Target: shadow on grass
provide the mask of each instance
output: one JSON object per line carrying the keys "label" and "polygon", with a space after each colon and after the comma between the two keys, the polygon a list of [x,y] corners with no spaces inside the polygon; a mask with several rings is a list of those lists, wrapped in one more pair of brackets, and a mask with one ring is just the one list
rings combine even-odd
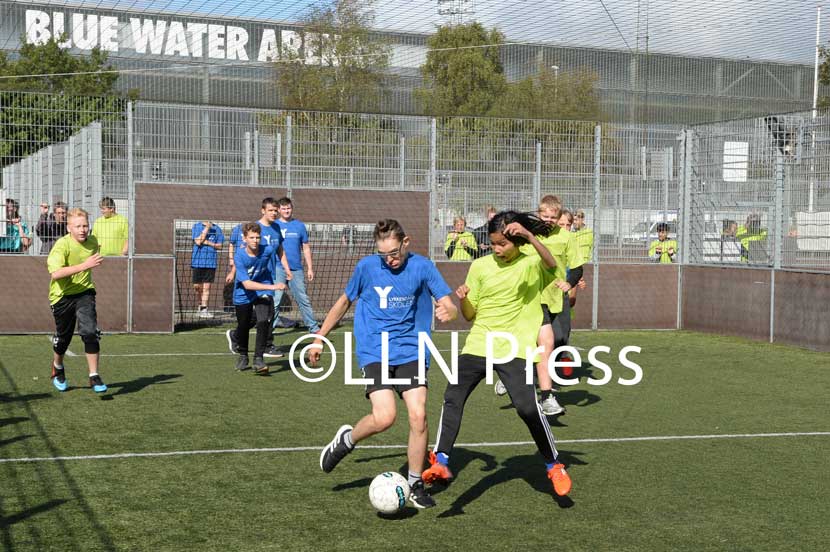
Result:
{"label": "shadow on grass", "polygon": [[110,384],[108,386],[109,389],[118,389],[113,393],[109,393],[108,397],[138,392],[152,385],[172,383],[171,380],[181,377],[181,374],[158,374],[150,377],[142,377],[129,381]]}
{"label": "shadow on grass", "polygon": [[413,517],[418,514],[418,509],[411,507],[405,507],[400,511],[394,514],[386,514],[377,512],[377,517],[384,520],[395,521],[403,520],[408,519]]}
{"label": "shadow on grass", "polygon": [[3,427],[7,425],[10,425],[30,420],[28,417],[24,417],[16,416],[18,417],[0,418],[0,427]]}
{"label": "shadow on grass", "polygon": [[35,400],[52,398],[54,396],[50,393],[40,393],[24,395],[14,395],[7,393],[0,393],[0,403],[23,402],[27,402]]}
{"label": "shadow on grass", "polygon": [[0,447],[4,446],[30,438],[33,435],[26,434],[22,435],[18,435],[14,437],[8,439],[4,439],[0,440]]}
{"label": "shadow on grass", "polygon": [[[533,489],[537,492],[549,495],[559,508],[571,508],[575,503],[568,497],[559,497],[554,494],[552,486],[545,473],[544,465],[540,456],[535,453],[511,457],[503,462],[500,466],[478,481],[456,498],[449,508],[437,517],[442,518],[452,517],[465,514],[464,508],[497,485],[516,479],[522,479]],[[587,463],[576,457],[583,453],[560,451],[559,459],[568,466],[579,465],[584,465]],[[453,461],[458,457],[454,450]],[[460,470],[456,470],[456,480]],[[431,489],[431,494],[436,494],[435,490]]]}
{"label": "shadow on grass", "polygon": [[369,477],[365,478],[361,478],[350,482],[339,484],[333,487],[332,490],[336,492],[366,487],[367,488],[369,487],[373,479],[374,478]]}
{"label": "shadow on grass", "polygon": [[[7,528],[14,524],[25,520],[33,516],[57,507],[67,502],[65,499],[58,499],[54,500],[51,500],[45,503],[28,509],[18,513],[7,516],[3,516],[0,512],[0,528]],[[6,549],[11,550],[11,548]]]}
{"label": "shadow on grass", "polygon": [[[8,528],[10,524],[25,520],[33,515],[47,511],[67,502],[71,502],[81,513],[91,533],[95,535],[97,541],[84,548],[111,551],[116,550],[113,538],[86,499],[80,485],[69,472],[64,461],[59,459],[61,452],[52,440],[48,432],[37,416],[29,400],[23,400],[26,396],[20,394],[15,379],[2,362],[0,362],[0,375],[4,379],[3,386],[11,391],[10,396],[20,402],[37,436],[43,443],[48,451],[48,455],[56,460],[48,464],[56,468],[60,482],[54,480],[55,476],[52,468],[46,468],[46,463],[38,462],[31,464],[37,483],[48,500],[43,504],[7,517],[0,509],[0,538],[5,550],[12,551],[14,542]],[[35,492],[30,482],[24,483],[20,480],[17,470],[7,470],[3,482],[3,487],[23,497]],[[30,535],[33,542],[28,549],[39,550],[55,549],[54,543],[45,542],[39,533],[34,531]],[[61,529],[67,542],[77,543],[77,528],[74,523],[62,525]],[[72,500],[60,499],[55,496],[57,487],[63,492],[69,491]],[[27,452],[32,456],[30,448]]]}

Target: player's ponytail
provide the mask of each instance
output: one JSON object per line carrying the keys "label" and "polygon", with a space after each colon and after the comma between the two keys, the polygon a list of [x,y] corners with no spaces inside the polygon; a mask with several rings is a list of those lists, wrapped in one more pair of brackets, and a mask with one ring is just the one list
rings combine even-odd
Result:
{"label": "player's ponytail", "polygon": [[[532,213],[520,212],[510,210],[497,213],[488,223],[488,233],[492,234],[493,232],[503,233],[506,226],[513,222],[517,222],[533,234],[539,236],[548,236],[551,232],[554,226],[549,225],[536,215]],[[505,237],[514,244],[519,246],[528,243],[526,239],[520,236],[511,235]]]}

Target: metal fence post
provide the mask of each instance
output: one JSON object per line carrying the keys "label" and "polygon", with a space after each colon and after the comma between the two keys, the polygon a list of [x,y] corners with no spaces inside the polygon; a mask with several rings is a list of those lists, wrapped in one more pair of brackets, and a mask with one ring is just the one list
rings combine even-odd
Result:
{"label": "metal fence post", "polygon": [[405,135],[402,134],[400,137],[399,148],[399,169],[400,187],[402,190],[405,189],[405,148],[406,140]]}
{"label": "metal fence post", "polygon": [[129,234],[128,238],[127,283],[128,294],[127,303],[127,332],[131,333],[133,329],[133,313],[134,283],[133,272],[134,264],[136,225],[135,212],[135,201],[136,197],[134,175],[134,135],[133,102],[129,101],[127,107],[127,182],[129,222],[128,229]]}
{"label": "metal fence post", "polygon": [[433,222],[437,214],[435,196],[437,192],[437,125],[436,118],[430,118],[430,141],[429,160],[430,166],[429,170],[430,208],[430,222],[429,243],[430,259],[434,254],[433,247],[434,239],[433,234],[435,230],[433,227]]}
{"label": "metal fence post", "polygon": [[286,117],[286,132],[285,136],[286,140],[286,147],[285,178],[286,194],[289,198],[291,196],[292,182],[292,120],[291,114]]}
{"label": "metal fence post", "polygon": [[594,196],[593,200],[594,222],[594,230],[595,242],[593,250],[593,279],[592,294],[593,298],[592,311],[592,329],[597,331],[598,327],[599,277],[599,249],[602,244],[600,219],[601,199],[600,187],[601,181],[601,125],[596,125],[594,131],[594,147],[593,188]]}
{"label": "metal fence post", "polygon": [[533,205],[539,205],[541,201],[541,179],[542,145],[541,141],[537,141],[535,147],[535,167],[534,178],[533,201]]}
{"label": "metal fence post", "polygon": [[769,340],[770,343],[774,342],[775,306],[775,279],[776,273],[781,267],[784,225],[783,224],[784,168],[783,157],[780,151],[776,151],[775,164],[775,199],[773,231],[775,232],[774,239],[773,264],[773,268],[770,275],[770,317]]}
{"label": "metal fence post", "polygon": [[252,154],[253,158],[252,169],[252,184],[255,188],[259,186],[259,133],[258,129],[254,129],[252,134],[253,140]]}

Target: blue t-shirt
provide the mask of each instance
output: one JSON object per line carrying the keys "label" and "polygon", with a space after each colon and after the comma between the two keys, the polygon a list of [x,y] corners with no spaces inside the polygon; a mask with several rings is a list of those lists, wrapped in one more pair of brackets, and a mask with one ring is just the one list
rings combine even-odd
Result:
{"label": "blue t-shirt", "polygon": [[432,317],[432,298],[439,299],[450,294],[450,289],[433,263],[425,257],[410,253],[403,267],[394,271],[377,255],[366,256],[359,261],[347,285],[345,293],[350,301],[359,300],[356,307],[354,331],[357,344],[356,351],[361,368],[372,362],[381,362],[381,332],[388,332],[389,354],[389,365],[398,365],[418,359],[418,332],[430,334]]}
{"label": "blue t-shirt", "polygon": [[257,256],[253,257],[249,255],[246,248],[238,248],[234,256],[234,262],[236,269],[235,282],[233,296],[234,305],[243,305],[251,303],[259,296],[274,296],[274,290],[246,290],[242,282],[249,280],[265,284],[273,284],[274,280],[271,265],[276,252],[275,248],[261,244]]}
{"label": "blue t-shirt", "polygon": [[[259,222],[261,229],[261,246],[272,247],[276,251],[279,246],[282,245],[283,240],[280,228],[275,222],[267,226]],[[272,261],[270,267],[272,274],[276,274],[277,267],[280,263],[279,255],[275,254],[272,258]]]}
{"label": "blue t-shirt", "polygon": [[240,223],[233,228],[229,240],[229,245],[233,248],[235,256],[235,250],[245,246],[241,230],[243,225],[244,224]]}
{"label": "blue t-shirt", "polygon": [[283,240],[283,248],[285,252],[289,267],[292,271],[297,270],[303,270],[302,248],[309,240],[306,226],[303,222],[297,219],[292,219],[287,222],[278,219],[276,222],[280,227]]}
{"label": "blue t-shirt", "polygon": [[[191,267],[196,268],[217,268],[217,250],[213,247],[209,245],[197,245],[194,241],[193,244],[191,263]],[[220,227],[213,224],[207,234],[206,238],[206,242],[210,242],[220,244],[224,243],[224,235]],[[206,226],[201,222],[196,222],[192,228],[192,240],[200,237]]]}

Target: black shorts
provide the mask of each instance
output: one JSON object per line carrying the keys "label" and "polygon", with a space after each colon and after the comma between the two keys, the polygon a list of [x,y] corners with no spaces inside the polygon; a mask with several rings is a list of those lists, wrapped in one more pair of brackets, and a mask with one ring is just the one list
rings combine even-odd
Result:
{"label": "black shorts", "polygon": [[368,364],[362,368],[364,378],[372,379],[373,383],[366,385],[365,395],[367,399],[372,392],[383,389],[393,389],[401,398],[405,391],[419,387],[428,387],[427,382],[426,374],[423,382],[419,382],[418,377],[418,360],[398,365],[388,365],[388,379],[403,378],[408,378],[409,383],[397,385],[381,383],[383,370],[382,363],[377,362]]}
{"label": "black shorts", "polygon": [[553,323],[556,318],[560,313],[559,312],[555,313],[551,313],[548,306],[544,304],[541,306],[543,315],[543,320],[542,325],[553,325]]}
{"label": "black shorts", "polygon": [[192,267],[192,281],[194,284],[209,283],[213,283],[215,278],[216,268],[202,268]]}

